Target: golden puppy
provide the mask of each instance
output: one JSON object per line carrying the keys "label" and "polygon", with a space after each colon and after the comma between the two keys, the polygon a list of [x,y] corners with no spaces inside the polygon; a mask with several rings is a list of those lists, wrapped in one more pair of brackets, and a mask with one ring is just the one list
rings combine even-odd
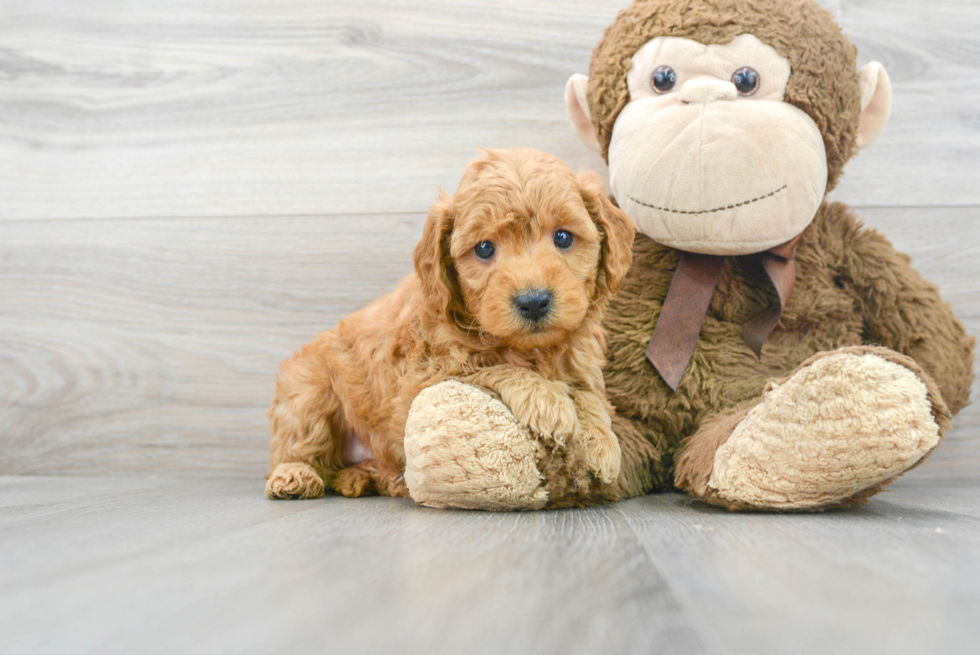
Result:
{"label": "golden puppy", "polygon": [[410,405],[421,389],[450,378],[495,391],[519,419],[540,436],[560,446],[572,441],[585,450],[589,470],[608,483],[618,476],[622,451],[611,429],[602,373],[604,336],[599,320],[607,298],[615,292],[630,266],[634,228],[629,218],[609,201],[594,173],[576,176],[558,159],[532,149],[488,150],[468,167],[453,198],[443,196],[429,212],[422,238],[414,250],[415,273],[404,278],[396,290],[341,321],[283,363],[269,415],[271,427],[271,465],[266,491],[270,498],[306,498],[322,496],[325,485],[349,497],[371,492],[405,496],[403,434]]}

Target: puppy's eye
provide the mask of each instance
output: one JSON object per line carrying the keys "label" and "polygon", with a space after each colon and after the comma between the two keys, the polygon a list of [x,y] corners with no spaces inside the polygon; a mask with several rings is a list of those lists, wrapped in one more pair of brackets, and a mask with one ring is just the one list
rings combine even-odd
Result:
{"label": "puppy's eye", "polygon": [[475,255],[480,259],[487,260],[493,257],[495,251],[495,247],[491,241],[482,241],[474,249]]}
{"label": "puppy's eye", "polygon": [[651,76],[651,86],[656,93],[661,94],[667,93],[673,89],[677,81],[677,76],[675,70],[668,66],[661,66],[654,70]]}
{"label": "puppy's eye", "polygon": [[732,77],[732,82],[741,96],[749,96],[755,93],[759,86],[760,80],[757,71],[749,67],[742,67],[735,72]]}
{"label": "puppy's eye", "polygon": [[568,230],[559,230],[555,233],[554,240],[555,246],[560,249],[567,249],[571,247],[574,241],[573,236]]}

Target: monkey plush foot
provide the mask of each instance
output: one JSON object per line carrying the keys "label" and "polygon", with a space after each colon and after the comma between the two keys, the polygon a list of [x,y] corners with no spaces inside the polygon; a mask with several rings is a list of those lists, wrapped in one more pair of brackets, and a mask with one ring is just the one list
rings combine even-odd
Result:
{"label": "monkey plush foot", "polygon": [[542,447],[501,401],[482,389],[455,381],[446,381],[422,391],[414,401],[408,418],[404,443],[406,462],[405,478],[410,496],[418,503],[431,507],[494,510],[526,510],[543,508],[548,500],[543,478],[536,465]]}
{"label": "monkey plush foot", "polygon": [[784,380],[770,383],[758,405],[708,421],[685,446],[677,465],[677,486],[704,500],[731,509],[816,510],[860,503],[924,459],[935,448],[949,423],[949,413],[933,381],[911,359],[884,348],[854,347],[815,355]]}

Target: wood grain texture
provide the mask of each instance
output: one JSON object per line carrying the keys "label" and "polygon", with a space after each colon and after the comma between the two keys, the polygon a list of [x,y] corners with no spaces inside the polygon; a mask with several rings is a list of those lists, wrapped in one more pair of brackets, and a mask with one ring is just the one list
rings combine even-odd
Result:
{"label": "wood grain texture", "polygon": [[[346,217],[25,221],[2,222],[4,237],[0,244],[0,424],[5,447],[0,450],[0,472],[28,474],[179,471],[202,475],[239,475],[256,477],[264,473],[267,457],[265,411],[271,398],[278,363],[317,332],[331,327],[342,317],[390,290],[411,268],[410,251],[420,235],[424,216],[417,214]],[[977,272],[980,265],[980,208],[864,210],[867,222],[888,234],[899,249],[913,253],[915,266],[940,287],[973,334],[980,333],[980,297]],[[958,417],[950,439],[916,475],[980,476],[980,410],[973,404]]]}
{"label": "wood grain texture", "polygon": [[[600,160],[577,143],[563,113],[562,92],[569,74],[586,71],[592,47],[625,0],[509,0],[505,2],[288,0],[126,1],[5,0],[0,8],[0,218],[29,219],[349,214],[424,211],[438,185],[452,189],[463,165],[482,147],[530,146],[554,153],[576,167],[603,168]],[[896,94],[892,121],[878,141],[851,164],[837,195],[857,205],[979,205],[980,189],[975,183],[980,164],[980,61],[976,36],[980,14],[968,0],[827,0],[861,51],[861,61],[878,58],[890,69]]]}
{"label": "wood grain texture", "polygon": [[[500,515],[428,511],[406,500],[330,498],[313,502],[268,502],[255,481],[199,481],[163,484],[159,481],[119,480],[114,495],[104,493],[105,483],[84,480],[77,486],[68,478],[5,479],[0,489],[38,488],[31,511],[3,522],[0,540],[0,653],[17,653],[326,652],[377,653],[607,652],[649,653],[668,643],[672,652],[706,653],[692,626],[629,529],[600,512]],[[94,499],[84,506],[70,506],[57,492],[79,492]]]}
{"label": "wood grain texture", "polygon": [[503,514],[423,509],[406,500],[376,498],[281,502],[265,500],[255,480],[0,477],[0,651],[6,655],[235,652],[452,653],[595,653],[717,655],[732,653],[865,654],[871,652],[973,654],[980,630],[980,507],[977,481],[920,484],[905,479],[861,509],[820,515],[733,514],[668,493],[595,509]]}
{"label": "wood grain texture", "polygon": [[651,556],[665,563],[660,569],[669,585],[681,590],[685,604],[716,637],[722,653],[970,653],[976,650],[980,588],[980,524],[977,519],[976,482],[960,483],[905,480],[857,511],[813,515],[730,514],[703,507],[683,497],[647,497],[616,505]]}

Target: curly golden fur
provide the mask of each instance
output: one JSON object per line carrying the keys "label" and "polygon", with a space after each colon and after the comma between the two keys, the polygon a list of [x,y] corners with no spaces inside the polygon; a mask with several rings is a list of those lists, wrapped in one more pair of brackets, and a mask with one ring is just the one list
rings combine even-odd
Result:
{"label": "curly golden fur", "polygon": [[[405,495],[403,433],[411,402],[422,389],[451,377],[496,392],[518,419],[555,447],[573,444],[584,453],[585,466],[598,478],[609,482],[619,475],[621,451],[612,429],[602,373],[604,342],[602,311],[630,268],[634,229],[631,220],[607,198],[597,175],[575,175],[559,159],[530,149],[489,150],[469,165],[454,197],[442,196],[429,213],[422,238],[414,250],[415,272],[402,280],[397,289],[324,332],[282,365],[271,410],[271,462],[266,491],[271,498],[301,498],[321,496],[325,487],[351,497],[366,494]],[[516,309],[515,296],[540,289],[553,294],[547,313],[534,322]],[[371,450],[372,458],[358,463],[345,456],[345,443],[359,440]],[[485,240],[493,243],[493,256],[482,260],[473,249]],[[554,242],[558,229],[572,233],[572,246],[563,249]]]}

